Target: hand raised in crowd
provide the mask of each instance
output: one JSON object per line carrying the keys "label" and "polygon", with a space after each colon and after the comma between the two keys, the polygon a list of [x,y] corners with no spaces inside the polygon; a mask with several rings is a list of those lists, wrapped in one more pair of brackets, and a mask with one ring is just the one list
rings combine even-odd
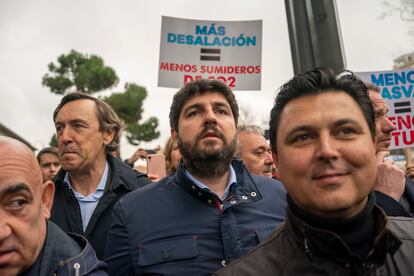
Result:
{"label": "hand raised in crowd", "polygon": [[406,167],[406,174],[413,182],[414,180],[414,165],[410,165]]}
{"label": "hand raised in crowd", "polygon": [[377,164],[377,174],[376,181],[373,189],[379,191],[389,196],[398,201],[399,201],[404,191],[405,187],[405,178],[404,171],[399,168],[394,164],[393,160],[389,159],[383,160],[389,155],[389,151],[381,151],[376,154]]}
{"label": "hand raised in crowd", "polygon": [[138,159],[142,158],[146,158],[148,154],[143,148],[138,148],[127,161],[127,163],[133,165]]}

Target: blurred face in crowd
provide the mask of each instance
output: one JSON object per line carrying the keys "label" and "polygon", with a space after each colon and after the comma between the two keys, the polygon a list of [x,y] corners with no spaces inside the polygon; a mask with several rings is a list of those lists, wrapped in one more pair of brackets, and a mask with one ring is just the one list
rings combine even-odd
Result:
{"label": "blurred face in crowd", "polygon": [[114,136],[114,132],[110,130],[100,131],[100,127],[97,115],[96,107],[94,101],[87,99],[82,99],[66,103],[60,110],[56,117],[55,124],[57,136],[59,156],[64,170],[69,172],[74,171],[88,171],[93,168],[96,161],[100,159],[105,159],[105,146],[111,142]]}
{"label": "blurred face in crowd", "polygon": [[308,95],[294,99],[288,102],[282,111],[277,133],[277,151],[274,155],[274,159],[279,170],[284,184],[295,203],[303,209],[320,217],[333,218],[347,218],[356,215],[365,207],[368,195],[374,184],[376,176],[376,165],[374,141],[361,109],[351,96],[343,92],[326,92],[314,95]]}
{"label": "blurred face in crowd", "polygon": [[46,220],[50,215],[50,209],[52,204],[54,189],[53,183],[49,181],[42,183],[42,178],[38,163],[33,154],[29,149],[19,142],[8,138],[0,137],[0,247],[0,275],[16,275],[28,269],[36,260],[44,244],[46,233]]}
{"label": "blurred face in crowd", "polygon": [[270,147],[265,138],[260,134],[255,132],[247,131],[241,131],[238,135],[239,147],[239,151],[240,157],[250,173],[265,176],[272,177],[272,169],[273,161],[271,153]]}
{"label": "blurred face in crowd", "polygon": [[171,163],[170,161],[170,166],[172,170],[176,170],[180,160],[181,160],[181,154],[178,147],[177,142],[173,142],[172,147],[172,149],[170,155]]}
{"label": "blurred face in crowd", "polygon": [[[179,118],[178,130],[172,130],[172,135],[173,139],[178,141],[181,153],[187,166],[190,168],[197,164],[201,165],[198,161],[209,161],[202,165],[210,166],[213,174],[220,174],[227,170],[232,157],[233,156],[237,146],[235,121],[229,104],[224,96],[220,93],[212,91],[197,95],[189,99],[183,106]],[[206,166],[206,172],[209,171]],[[199,167],[200,173],[202,168]]]}
{"label": "blurred face in crowd", "polygon": [[41,154],[39,158],[39,164],[40,166],[43,179],[43,182],[49,180],[53,181],[53,179],[57,172],[59,171],[60,167],[60,162],[58,156],[55,154],[46,152],[46,153]]}
{"label": "blurred face in crowd", "polygon": [[379,92],[373,90],[369,90],[369,98],[371,99],[375,113],[376,135],[376,152],[383,151],[388,151],[391,143],[392,133],[396,128],[394,124],[389,120],[387,116],[388,108],[385,101],[382,97]]}

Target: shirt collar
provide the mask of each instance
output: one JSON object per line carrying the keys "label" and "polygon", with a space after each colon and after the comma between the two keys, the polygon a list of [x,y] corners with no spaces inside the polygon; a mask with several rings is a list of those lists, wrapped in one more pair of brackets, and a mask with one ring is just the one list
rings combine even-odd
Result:
{"label": "shirt collar", "polygon": [[[226,198],[232,186],[237,183],[237,180],[235,171],[232,166],[231,164],[230,166],[230,175],[229,173],[228,183],[226,188],[221,199],[222,200]],[[208,191],[212,193],[218,197],[219,196],[206,185],[200,181],[190,174],[190,173],[186,168],[185,170],[185,175],[197,186],[201,189],[204,190]]]}
{"label": "shirt collar", "polygon": [[[109,171],[109,166],[108,161],[106,161],[105,166],[105,168],[98,185],[96,191],[104,191],[107,182]],[[66,171],[63,182],[66,183],[69,188],[73,190],[72,186],[71,185],[69,176],[67,172]]]}

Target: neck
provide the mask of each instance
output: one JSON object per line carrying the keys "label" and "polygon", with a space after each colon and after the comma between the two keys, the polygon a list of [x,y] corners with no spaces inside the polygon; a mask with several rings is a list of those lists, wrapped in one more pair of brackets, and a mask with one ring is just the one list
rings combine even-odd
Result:
{"label": "neck", "polygon": [[106,158],[104,155],[104,158],[100,158],[94,162],[93,167],[87,170],[77,171],[72,171],[68,173],[72,188],[77,192],[85,196],[86,196],[96,191],[105,168],[106,162]]}
{"label": "neck", "polygon": [[230,170],[228,169],[224,174],[217,176],[210,176],[194,174],[190,171],[191,174],[198,180],[207,186],[214,192],[217,194],[220,199],[222,198],[227,187],[230,174]]}
{"label": "neck", "polygon": [[352,251],[362,257],[366,257],[371,249],[374,242],[376,228],[375,227],[375,219],[373,213],[373,208],[375,200],[374,195],[371,193],[368,198],[367,203],[361,212],[350,218],[343,218],[345,219],[338,218],[334,219],[321,217],[310,213],[306,211],[294,203],[292,199],[288,196],[288,205],[293,214],[307,224],[315,228],[327,230],[336,234],[342,238],[342,239]]}

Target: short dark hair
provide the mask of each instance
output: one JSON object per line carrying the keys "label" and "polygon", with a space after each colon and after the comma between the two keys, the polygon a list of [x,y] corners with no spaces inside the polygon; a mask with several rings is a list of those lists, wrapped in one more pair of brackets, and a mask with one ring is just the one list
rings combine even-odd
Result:
{"label": "short dark hair", "polygon": [[236,126],[238,121],[239,111],[238,105],[234,95],[232,91],[226,84],[222,82],[217,80],[199,79],[192,82],[188,83],[180,90],[174,95],[169,114],[170,126],[173,129],[178,129],[178,122],[181,111],[185,103],[191,98],[197,95],[203,94],[207,92],[217,92],[221,94],[225,97],[229,104],[232,111]]}
{"label": "short dark hair", "polygon": [[99,123],[99,131],[112,130],[114,131],[114,137],[112,141],[107,145],[105,149],[108,154],[112,152],[117,151],[119,147],[120,138],[123,127],[123,123],[114,110],[108,104],[103,101],[88,94],[79,92],[73,92],[75,93],[70,93],[64,96],[59,104],[56,108],[53,114],[53,121],[55,122],[58,114],[62,107],[66,104],[73,101],[86,99],[94,102],[96,107],[96,111]]}
{"label": "short dark hair", "polygon": [[56,155],[58,158],[58,152],[57,148],[53,147],[46,147],[44,148],[38,152],[37,157],[36,155],[37,160],[39,163],[40,165],[40,160],[42,155],[47,153]]}
{"label": "short dark hair", "polygon": [[336,76],[331,69],[325,68],[318,68],[295,76],[285,84],[281,86],[275,99],[273,107],[270,114],[269,131],[270,140],[272,151],[276,153],[277,149],[277,132],[282,112],[286,104],[293,99],[308,95],[314,95],[326,92],[344,92],[351,96],[359,106],[361,109],[368,125],[372,138],[375,138],[375,114],[368,94],[366,85],[356,76],[350,71],[346,71]]}

